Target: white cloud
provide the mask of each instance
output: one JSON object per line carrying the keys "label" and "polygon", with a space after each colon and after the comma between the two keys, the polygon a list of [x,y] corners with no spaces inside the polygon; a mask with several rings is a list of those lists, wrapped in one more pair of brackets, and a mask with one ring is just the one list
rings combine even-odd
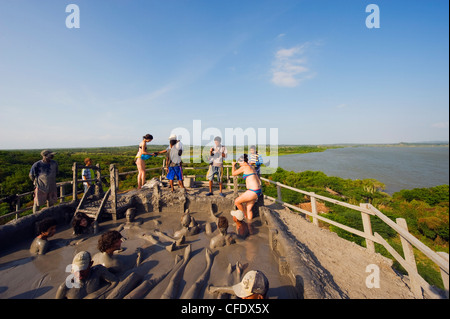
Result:
{"label": "white cloud", "polygon": [[449,127],[449,121],[445,121],[447,122],[440,122],[432,124],[432,127],[437,128],[444,129],[448,129]]}
{"label": "white cloud", "polygon": [[304,44],[290,48],[285,48],[278,50],[275,54],[275,58],[272,64],[272,78],[271,80],[275,85],[283,87],[297,87],[303,80],[311,78],[314,75],[307,66],[307,60],[305,56],[305,51],[309,44]]}

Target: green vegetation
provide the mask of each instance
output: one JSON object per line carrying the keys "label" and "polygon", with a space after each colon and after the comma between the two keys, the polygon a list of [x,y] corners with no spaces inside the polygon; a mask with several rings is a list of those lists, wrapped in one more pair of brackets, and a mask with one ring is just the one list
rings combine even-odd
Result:
{"label": "green vegetation", "polygon": [[[296,154],[300,154],[316,152],[322,152],[328,149],[331,149],[342,148],[342,146],[323,146],[319,145],[315,146],[310,145],[296,146],[280,145],[282,146],[278,146],[278,154],[279,156]],[[268,155],[270,152],[269,146],[267,150]]]}
{"label": "green vegetation", "polygon": [[[275,173],[264,177],[300,189],[356,205],[360,203],[371,203],[392,220],[401,217],[406,219],[410,232],[435,251],[449,251],[449,185],[443,185],[434,187],[399,191],[392,196],[383,192],[385,185],[373,179],[354,180],[328,176],[321,172],[308,171],[299,173],[291,172],[279,168]],[[60,149],[55,157],[59,165],[58,182],[72,180],[72,166],[74,162],[83,163],[86,157],[90,157],[93,163],[100,164],[104,188],[109,186],[109,164],[116,163],[120,173],[137,170],[134,159],[138,146],[128,147],[79,149]],[[32,164],[41,159],[40,150],[21,150],[19,151],[0,151],[0,199],[16,194],[28,193],[34,189],[28,175]],[[326,202],[327,209],[326,218],[330,219],[362,231],[363,227],[360,213],[344,207]],[[439,271],[436,265],[416,249],[415,253],[419,272],[428,282],[439,287],[443,287]],[[398,251],[402,252],[399,235],[378,218],[371,218],[373,231],[379,233]],[[278,149],[279,155],[322,151],[332,147],[302,146],[280,146]],[[309,202],[309,198],[299,193],[282,188],[283,201],[295,205]],[[321,222],[321,227],[326,227],[346,239],[365,247],[365,239]],[[120,177],[119,189],[123,191],[135,188],[137,172]],[[146,161],[146,168],[162,167],[163,155]],[[277,198],[276,186],[263,182],[264,193]],[[11,211],[10,203],[4,202],[0,204],[0,216]],[[148,144],[148,151],[152,152],[165,149],[167,146],[154,145]],[[32,206],[32,195],[22,198],[22,206]],[[376,244],[376,251],[392,259],[392,257],[382,246]],[[205,170],[189,170],[188,175],[205,175]],[[147,179],[161,174],[159,170],[147,172]],[[188,165],[196,167],[208,166],[203,162]],[[398,263],[393,264],[398,270],[405,272]],[[71,193],[68,188],[65,193]],[[79,189],[83,188],[80,182]],[[235,150],[239,153],[243,150]]]}

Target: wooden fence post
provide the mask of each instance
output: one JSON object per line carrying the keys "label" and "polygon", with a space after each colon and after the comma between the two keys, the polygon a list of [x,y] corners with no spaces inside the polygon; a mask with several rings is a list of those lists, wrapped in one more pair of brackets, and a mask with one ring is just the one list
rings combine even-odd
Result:
{"label": "wooden fence post", "polygon": [[[19,196],[17,196],[16,205],[16,211],[19,211],[21,206],[21,197]],[[16,219],[18,218],[18,214],[16,214]]]}
{"label": "wooden fence post", "polygon": [[233,193],[234,197],[237,197],[238,193],[238,180],[237,176],[233,176]]}
{"label": "wooden fence post", "polygon": [[73,202],[77,201],[77,169],[77,165],[76,161],[73,165],[72,169],[73,171],[73,175],[72,194],[73,198],[72,200]]}
{"label": "wooden fence post", "polygon": [[110,182],[111,196],[111,200],[112,216],[113,220],[117,220],[117,202],[116,175],[116,171],[115,164],[111,164],[110,167]]}
{"label": "wooden fence post", "polygon": [[119,172],[118,168],[115,168],[115,178],[116,188],[116,192],[120,191],[119,190]]}
{"label": "wooden fence post", "polygon": [[[317,215],[317,211],[316,198],[314,197],[315,193],[313,192],[311,192],[310,200],[311,204],[311,212],[313,215]],[[319,226],[319,222],[317,218],[315,217],[313,217],[313,223],[314,225]]]}
{"label": "wooden fence post", "polygon": [[160,180],[161,182],[162,180],[165,175],[165,166],[166,160],[164,157],[162,167],[161,173]]}
{"label": "wooden fence post", "polygon": [[[449,297],[449,274],[442,269],[441,267],[440,270],[446,294],[447,300]],[[449,260],[449,254],[445,252],[437,252],[437,254],[444,258],[447,262],[448,264]]]}
{"label": "wooden fence post", "polygon": [[96,164],[97,170],[96,169],[96,174],[97,180],[95,186],[95,195],[98,196],[99,196],[102,191],[101,173],[101,171],[100,164]]}
{"label": "wooden fence post", "polygon": [[60,203],[63,203],[64,202],[64,198],[65,194],[64,185],[60,185],[62,186],[59,186],[60,190]]}
{"label": "wooden fence post", "polygon": [[281,185],[280,187],[279,182],[277,182],[277,196],[279,201],[283,201],[282,200]]}
{"label": "wooden fence post", "polygon": [[[361,212],[361,214],[363,225],[364,232],[368,235],[373,236],[373,232],[371,226],[370,215],[363,212]],[[369,239],[365,238],[366,243],[366,247],[370,252],[375,253],[375,246],[373,241]],[[362,208],[367,208],[366,204],[363,203],[359,205]]]}
{"label": "wooden fence post", "polygon": [[[417,267],[414,254],[413,248],[411,244],[405,239],[400,235],[400,237],[405,260],[416,273],[417,271]],[[422,289],[420,285],[416,280],[415,276],[410,275],[411,288],[416,298],[423,298]],[[397,218],[396,223],[405,230],[408,231],[407,221],[403,218]]]}

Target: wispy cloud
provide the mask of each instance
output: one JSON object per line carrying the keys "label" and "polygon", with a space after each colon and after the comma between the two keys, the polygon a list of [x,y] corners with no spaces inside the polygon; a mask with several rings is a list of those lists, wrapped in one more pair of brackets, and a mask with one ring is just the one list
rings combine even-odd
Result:
{"label": "wispy cloud", "polygon": [[278,86],[285,87],[297,87],[301,82],[314,76],[314,72],[311,71],[307,65],[307,59],[305,55],[306,49],[310,46],[309,42],[304,44],[298,45],[291,48],[283,48],[278,50],[275,54],[274,60],[272,64],[272,83]]}
{"label": "wispy cloud", "polygon": [[449,128],[449,121],[444,121],[446,122],[440,122],[432,124],[433,129],[434,128],[447,129]]}

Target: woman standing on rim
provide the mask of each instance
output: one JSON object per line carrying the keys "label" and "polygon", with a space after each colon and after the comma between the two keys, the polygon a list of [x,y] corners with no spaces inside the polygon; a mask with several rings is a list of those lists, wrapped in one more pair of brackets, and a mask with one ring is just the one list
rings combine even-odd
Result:
{"label": "woman standing on rim", "polygon": [[[255,170],[248,162],[248,156],[249,155],[245,154],[238,159],[238,163],[240,164],[240,168],[236,170],[235,166],[237,162],[232,162],[232,175],[236,176],[243,173],[243,177],[246,182],[247,191],[245,192],[236,199],[235,202],[236,207],[245,214],[248,220],[252,220],[253,216],[252,208],[260,195],[262,195],[261,182]],[[243,204],[246,204],[245,211]]]}
{"label": "woman standing on rim", "polygon": [[143,138],[143,139],[139,145],[139,149],[137,154],[136,157],[136,163],[138,170],[138,175],[137,179],[138,183],[138,189],[141,189],[142,187],[145,183],[146,179],[145,164],[145,160],[149,159],[152,155],[153,154],[148,153],[147,150],[147,143],[151,142],[153,140],[153,136],[150,134],[146,134]]}

